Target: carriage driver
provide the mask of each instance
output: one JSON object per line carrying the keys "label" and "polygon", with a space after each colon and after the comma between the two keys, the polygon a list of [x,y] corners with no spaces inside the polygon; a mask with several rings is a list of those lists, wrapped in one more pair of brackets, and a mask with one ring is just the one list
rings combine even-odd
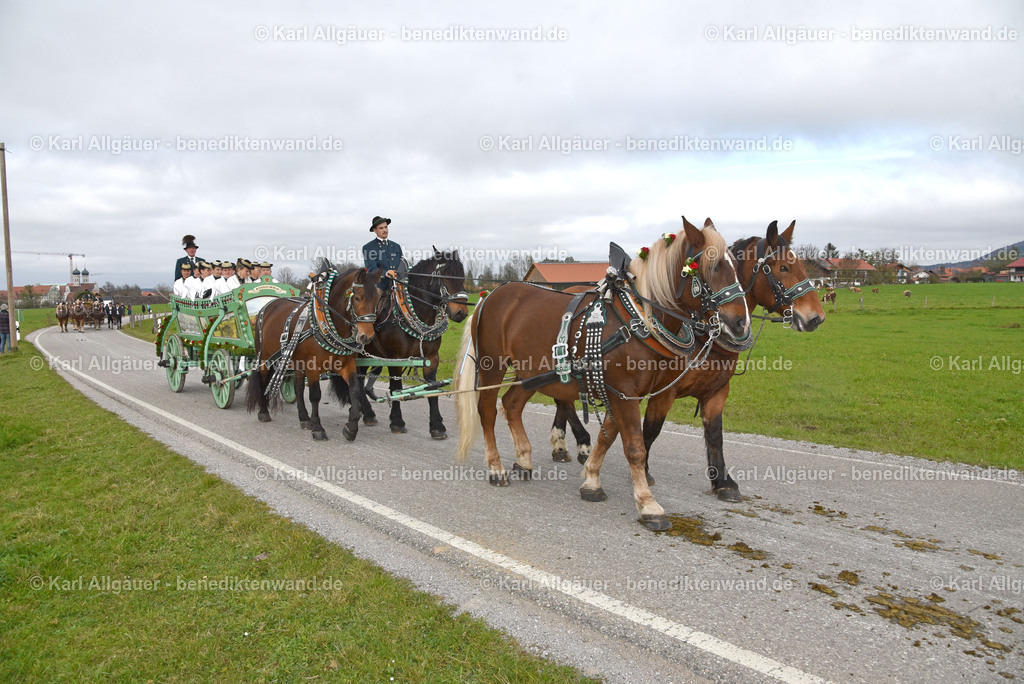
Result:
{"label": "carriage driver", "polygon": [[195,255],[198,247],[195,243],[195,236],[190,234],[183,236],[182,241],[183,247],[187,255],[177,260],[174,269],[174,275],[172,282],[183,277],[181,272],[183,264],[188,263],[194,275],[197,269],[199,261]]}
{"label": "carriage driver", "polygon": [[375,238],[362,247],[365,268],[372,272],[382,268],[386,277],[379,279],[378,286],[382,291],[389,292],[392,287],[392,279],[397,279],[402,265],[402,250],[400,245],[389,240],[389,226],[392,219],[376,216],[371,223],[370,232],[375,233]]}

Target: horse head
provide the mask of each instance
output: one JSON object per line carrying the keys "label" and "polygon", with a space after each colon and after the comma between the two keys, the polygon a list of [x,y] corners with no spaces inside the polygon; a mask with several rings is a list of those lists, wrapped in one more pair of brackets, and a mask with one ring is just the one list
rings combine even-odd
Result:
{"label": "horse head", "polygon": [[817,296],[805,296],[817,291],[810,283],[802,261],[791,249],[795,220],[780,235],[776,221],[771,221],[762,240],[755,237],[736,243],[734,249],[740,262],[741,279],[747,291],[747,299],[751,309],[759,304],[768,311],[788,317],[791,311],[794,330],[813,332],[826,318]]}
{"label": "horse head", "polygon": [[[374,335],[374,324],[376,320],[376,310],[380,297],[380,291],[376,286],[381,271],[370,272],[365,268],[358,268],[343,275],[336,292],[332,294],[331,300],[339,299],[338,303],[331,302],[334,310],[344,310],[349,318],[348,324],[355,327],[356,342],[362,345],[368,344]],[[347,303],[340,299],[347,299]]]}
{"label": "horse head", "polygon": [[[458,248],[443,252],[439,250],[433,246],[435,266],[434,272],[437,276],[437,293],[446,307],[449,318],[455,322],[462,322],[468,315],[468,295],[465,289],[465,269],[458,252]],[[433,293],[435,289],[433,279],[428,289]]]}

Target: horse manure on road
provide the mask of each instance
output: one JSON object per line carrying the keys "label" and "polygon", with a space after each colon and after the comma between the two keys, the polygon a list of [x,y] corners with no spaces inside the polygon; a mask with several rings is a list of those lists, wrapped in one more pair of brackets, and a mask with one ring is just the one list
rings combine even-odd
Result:
{"label": "horse manure on road", "polygon": [[968,549],[969,553],[981,556],[989,560],[995,560],[997,561],[1002,560],[1001,557],[995,554],[983,552],[978,550],[972,549]]}
{"label": "horse manure on road", "polygon": [[837,597],[838,595],[836,591],[825,585],[818,583],[813,582],[809,582],[808,584],[812,590],[820,592],[833,597]]}
{"label": "horse manure on road", "polygon": [[916,540],[912,540],[900,543],[895,543],[894,546],[901,547],[905,547],[916,551],[923,552],[941,550],[941,547],[929,542]]}
{"label": "horse manure on road", "polygon": [[763,560],[766,556],[766,551],[753,549],[744,542],[740,541],[728,547],[729,550],[733,551],[747,559],[754,560]]}
{"label": "horse manure on road", "polygon": [[865,599],[874,605],[874,609],[881,617],[891,620],[908,629],[912,629],[919,625],[946,625],[952,634],[965,639],[984,636],[975,630],[981,623],[941,606],[927,603],[912,597],[898,597],[888,593],[881,592]]}
{"label": "horse manure on road", "polygon": [[713,546],[715,542],[721,540],[721,534],[717,532],[709,535],[704,528],[704,521],[698,518],[691,518],[680,516],[667,516],[672,524],[672,528],[662,533],[671,536],[682,536],[692,543],[707,546]]}
{"label": "horse manure on road", "polygon": [[857,573],[846,570],[842,570],[838,576],[839,580],[843,581],[852,586],[856,586],[859,582],[859,577]]}
{"label": "horse manure on road", "polygon": [[825,508],[819,504],[815,504],[813,507],[809,507],[809,510],[818,515],[831,518],[846,518],[847,514],[844,512]]}

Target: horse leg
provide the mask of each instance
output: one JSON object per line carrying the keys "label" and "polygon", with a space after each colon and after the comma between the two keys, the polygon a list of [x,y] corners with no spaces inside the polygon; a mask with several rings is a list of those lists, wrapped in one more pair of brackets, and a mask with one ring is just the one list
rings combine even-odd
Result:
{"label": "horse leg", "polygon": [[[393,434],[403,434],[407,432],[406,425],[402,416],[401,401],[392,401],[390,413],[390,429]],[[389,368],[389,389],[393,394],[401,391],[403,387],[401,376],[403,368],[393,366]]]}
{"label": "horse leg", "polygon": [[268,383],[270,378],[268,372],[262,371],[257,371],[249,382],[257,382],[256,388],[258,391],[257,405],[258,409],[258,420],[261,422],[270,422],[271,418],[269,410],[269,404],[265,392]]}
{"label": "horse leg", "polygon": [[312,429],[312,425],[305,401],[305,376],[296,372],[294,375],[294,386],[296,397],[296,403],[300,425],[301,429],[308,430]]}
{"label": "horse leg", "polygon": [[565,415],[567,422],[573,433],[577,446],[577,461],[581,464],[585,463],[590,454],[592,449],[591,440],[591,436],[584,426],[575,409],[575,402],[570,402],[566,404],[566,411]]}
{"label": "horse leg", "polygon": [[357,435],[359,428],[359,422],[360,418],[363,414],[361,402],[366,400],[365,395],[363,381],[353,363],[348,379],[346,378],[343,370],[342,376],[347,382],[349,389],[349,410],[348,421],[342,430],[344,438],[348,441],[354,441]]}
{"label": "horse leg", "polygon": [[[376,400],[376,396],[373,390],[373,386],[381,368],[369,368],[365,376],[365,382],[362,382],[364,390],[360,397],[360,405],[364,424],[368,426],[372,426],[377,424],[377,420],[373,405]],[[361,382],[364,379],[360,378]],[[374,400],[372,403],[370,399]]]}
{"label": "horse leg", "polygon": [[[485,457],[488,468],[488,479],[490,484],[496,486],[508,486],[509,482],[507,474],[502,465],[497,447],[495,433],[495,423],[497,415],[497,401],[498,389],[479,391],[478,406],[478,411],[485,444]],[[484,383],[485,374],[481,372],[480,382]]]}
{"label": "horse leg", "polygon": [[[428,396],[429,416],[429,431],[432,438],[436,440],[442,440],[447,438],[446,429],[439,408],[438,396]],[[424,379],[429,383],[435,382],[437,377],[437,371],[439,359],[435,356],[430,358],[430,366],[424,374]]]}
{"label": "horse leg", "polygon": [[514,444],[515,454],[515,462],[513,466],[513,478],[526,481],[532,479],[532,447],[522,421],[522,412],[525,405],[534,392],[525,390],[520,386],[513,386],[502,396],[502,403]]}
{"label": "horse leg", "polygon": [[646,481],[649,486],[653,486],[655,482],[649,468],[650,449],[654,442],[660,434],[669,411],[675,398],[672,394],[663,393],[650,399],[643,420],[643,437],[645,449],[645,456],[644,465]]}
{"label": "horse leg", "polygon": [[618,428],[611,414],[607,412],[603,425],[603,429],[598,435],[597,442],[584,464],[583,476],[584,482],[580,489],[581,498],[586,501],[599,502],[607,499],[600,482],[600,471],[606,453],[618,434]]}
{"label": "horse leg", "polygon": [[561,400],[556,400],[556,410],[551,429],[550,441],[552,448],[552,460],[556,462],[568,462],[571,460],[568,453],[565,440],[567,419],[565,414],[567,410],[565,401]]}
{"label": "horse leg", "polygon": [[708,466],[707,472],[714,492],[721,501],[738,502],[743,500],[738,484],[728,475],[723,452],[722,414],[729,391],[729,385],[727,384],[708,397],[703,398],[700,405],[703,422]]}
{"label": "horse leg", "polygon": [[310,420],[313,439],[317,441],[324,441],[329,438],[321,423],[319,415],[319,405],[321,398],[321,391],[319,377],[318,373],[313,377],[307,377],[309,388],[309,395],[311,407],[310,414]]}

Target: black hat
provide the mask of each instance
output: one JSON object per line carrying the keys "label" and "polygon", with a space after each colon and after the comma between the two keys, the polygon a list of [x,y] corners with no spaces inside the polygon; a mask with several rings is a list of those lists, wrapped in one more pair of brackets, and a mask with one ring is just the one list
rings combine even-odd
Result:
{"label": "black hat", "polygon": [[198,245],[195,244],[195,235],[185,235],[182,239],[183,248],[187,250],[187,249],[192,248],[198,248]]}
{"label": "black hat", "polygon": [[381,223],[385,223],[390,225],[392,219],[388,218],[383,218],[379,216],[375,216],[371,224],[370,232],[373,232],[374,228]]}

